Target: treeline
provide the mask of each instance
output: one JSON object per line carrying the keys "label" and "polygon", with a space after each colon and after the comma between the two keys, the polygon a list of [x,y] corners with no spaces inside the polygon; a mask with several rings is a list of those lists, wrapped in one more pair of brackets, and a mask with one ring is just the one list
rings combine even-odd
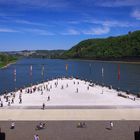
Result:
{"label": "treeline", "polygon": [[56,58],[60,58],[61,56],[65,51],[66,50],[36,50],[34,53],[29,56],[29,57],[33,57],[44,58],[50,58],[55,59]]}
{"label": "treeline", "polygon": [[134,32],[130,32],[126,35],[119,36],[115,37],[110,37],[102,39],[91,39],[85,40],[81,42],[67,51],[62,54],[61,58],[74,58],[93,59],[103,59],[101,60],[108,59],[121,59],[125,58],[129,59],[132,58],[136,58],[140,59],[140,31],[136,31]]}
{"label": "treeline", "polygon": [[9,55],[4,53],[0,53],[0,68],[6,66],[6,65],[15,61],[18,59],[15,55]]}

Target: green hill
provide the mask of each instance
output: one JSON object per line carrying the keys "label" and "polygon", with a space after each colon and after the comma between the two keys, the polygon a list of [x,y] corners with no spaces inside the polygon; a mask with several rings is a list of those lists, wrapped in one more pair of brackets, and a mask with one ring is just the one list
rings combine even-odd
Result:
{"label": "green hill", "polygon": [[115,37],[111,37],[100,39],[91,39],[85,40],[79,43],[75,46],[73,47],[69,50],[63,53],[62,58],[73,58],[92,59],[118,59],[129,58],[127,59],[134,58],[140,58],[140,31],[136,31],[134,32],[130,32],[126,35],[119,36]]}

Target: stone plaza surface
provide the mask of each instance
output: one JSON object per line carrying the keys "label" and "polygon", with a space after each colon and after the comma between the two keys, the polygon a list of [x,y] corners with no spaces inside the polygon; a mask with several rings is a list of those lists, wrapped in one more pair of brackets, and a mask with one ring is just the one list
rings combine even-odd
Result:
{"label": "stone plaza surface", "polygon": [[46,122],[46,126],[44,129],[40,130],[35,130],[36,126],[41,122],[39,121],[16,121],[15,124],[15,129],[10,129],[10,127],[11,121],[0,121],[0,125],[2,132],[6,132],[6,140],[33,140],[34,136],[34,135],[38,134],[40,139],[41,140],[135,140],[134,132],[139,130],[140,122],[140,121],[113,121],[114,126],[112,130],[108,129],[110,128],[110,122],[108,121],[85,121],[87,127],[83,128],[77,128],[77,125],[79,121],[44,121],[45,124]]}
{"label": "stone plaza surface", "polygon": [[[118,91],[114,90],[107,87],[102,87],[98,85],[94,85],[88,82],[83,81],[78,79],[73,79],[75,78],[69,79],[64,78],[62,79],[56,79],[36,85],[22,89],[22,93],[20,90],[14,93],[9,93],[8,102],[6,102],[3,94],[0,99],[3,101],[4,107],[1,107],[0,112],[0,120],[36,120],[93,120],[140,120],[140,99],[132,95],[128,95],[124,92],[119,91],[122,94],[130,98],[118,97]],[[35,87],[40,90],[30,93],[27,93],[27,90],[31,90]],[[8,105],[9,100],[11,104],[12,99],[15,93],[14,103],[9,106]],[[45,110],[42,110],[42,104],[45,103]],[[22,103],[19,103],[19,97],[23,98],[22,99]],[[48,95],[51,98],[48,101]]]}
{"label": "stone plaza surface", "polygon": [[[74,108],[82,107],[87,108],[91,107],[96,108],[96,107],[103,108],[109,107],[107,108],[117,107],[115,108],[122,107],[129,107],[127,108],[136,107],[140,107],[140,99],[135,97],[132,95],[128,95],[124,92],[118,91],[114,89],[110,89],[107,87],[103,87],[99,85],[94,85],[88,82],[82,81],[84,80],[74,79],[67,79],[63,78],[65,79],[57,79],[40,84],[32,86],[33,87],[28,87],[22,90],[22,94],[19,89],[19,91],[7,94],[9,95],[7,103],[4,98],[4,96],[1,96],[1,99],[5,108],[14,108],[18,107],[25,108],[37,108],[41,107],[43,102],[48,109],[50,107],[63,108],[67,107]],[[27,90],[34,90],[32,89],[36,87],[36,91],[31,93],[27,93]],[[129,98],[126,98],[118,96],[118,93],[120,93]],[[11,101],[14,97],[14,103],[11,104]],[[22,102],[21,104],[19,98],[22,98]],[[10,105],[8,106],[9,101]],[[15,95],[15,97],[12,96]]]}
{"label": "stone plaza surface", "polygon": [[[6,140],[30,140],[34,138],[34,135],[38,134],[41,140],[106,140],[135,140],[135,131],[138,131],[140,126],[140,100],[133,95],[129,95],[124,92],[119,91],[124,97],[118,96],[118,91],[97,85],[94,85],[88,82],[76,79],[62,79],[56,79],[51,81],[45,82],[42,84],[36,85],[22,89],[22,93],[20,90],[16,92],[10,93],[8,95],[8,103],[2,94],[1,99],[4,106],[0,108],[0,125],[1,131],[6,134]],[[35,130],[36,126],[41,122],[46,123],[46,127],[42,130]],[[80,122],[86,122],[86,128],[77,128],[77,124]],[[27,90],[31,90],[35,87],[40,90],[31,93],[27,93]],[[10,129],[11,122],[15,122],[15,129]],[[113,121],[114,126],[112,130],[110,130],[110,121]],[[42,106],[43,102],[45,104],[45,108],[43,111]],[[14,94],[14,103],[11,104],[12,99]],[[19,102],[19,98],[22,98],[22,103]],[[7,104],[10,102],[10,105]],[[48,97],[50,98],[48,101]]]}

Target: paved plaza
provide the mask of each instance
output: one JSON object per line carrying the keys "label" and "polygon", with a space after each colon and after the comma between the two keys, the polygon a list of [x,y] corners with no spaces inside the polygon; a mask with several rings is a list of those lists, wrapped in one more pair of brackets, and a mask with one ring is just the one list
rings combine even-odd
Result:
{"label": "paved plaza", "polygon": [[77,128],[77,125],[79,121],[43,121],[46,123],[46,127],[44,129],[40,130],[35,130],[37,124],[38,126],[39,122],[40,121],[16,121],[15,124],[15,129],[10,129],[10,125],[11,121],[0,121],[0,126],[2,131],[6,133],[6,140],[33,140],[33,136],[37,134],[39,135],[40,139],[41,140],[135,140],[134,133],[134,132],[139,130],[140,122],[140,121],[113,121],[114,125],[113,129],[111,130],[109,129],[110,125],[109,121],[85,121],[87,127],[83,128]]}
{"label": "paved plaza", "polygon": [[[9,93],[8,96],[2,95],[1,98],[3,105],[0,109],[0,124],[1,132],[4,132],[6,136],[6,140],[33,140],[35,135],[39,136],[40,140],[135,140],[135,131],[139,131],[140,127],[140,100],[136,96],[120,91],[119,92],[123,96],[118,96],[118,92],[117,90],[107,87],[103,87],[92,83],[77,79],[67,79],[57,79],[50,81],[37,85],[20,90],[14,93]],[[40,130],[35,130],[36,126],[41,122],[46,124],[44,129]],[[85,123],[87,127],[81,128],[77,128],[77,124],[80,122]],[[11,122],[15,122],[15,129],[10,129]],[[114,125],[111,131],[110,129],[110,121],[112,121]],[[44,110],[42,107],[43,102],[45,105]]]}

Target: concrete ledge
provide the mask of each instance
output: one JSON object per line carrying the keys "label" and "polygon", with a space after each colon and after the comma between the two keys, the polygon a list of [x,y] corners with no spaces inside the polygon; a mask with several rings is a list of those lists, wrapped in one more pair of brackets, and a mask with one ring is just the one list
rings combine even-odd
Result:
{"label": "concrete ledge", "polygon": [[26,121],[45,120],[140,120],[140,109],[73,109],[75,110],[71,109],[67,110],[68,109],[51,109],[47,110],[29,109],[1,109],[0,112],[0,120],[3,121],[12,120],[19,121],[17,120],[21,121],[28,120]]}

